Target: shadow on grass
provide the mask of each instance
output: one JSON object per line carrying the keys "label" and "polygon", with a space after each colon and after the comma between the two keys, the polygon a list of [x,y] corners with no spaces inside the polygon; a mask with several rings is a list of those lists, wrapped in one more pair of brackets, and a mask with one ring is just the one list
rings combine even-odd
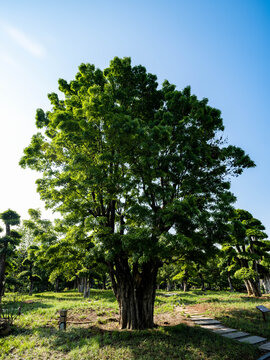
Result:
{"label": "shadow on grass", "polygon": [[20,307],[22,315],[24,315],[28,313],[42,308],[45,309],[51,308],[54,306],[52,305],[46,304],[42,302],[35,301],[27,302],[14,302],[10,301],[3,304],[2,306],[4,310],[12,310],[12,312]]}
{"label": "shadow on grass", "polygon": [[67,297],[61,296],[59,294],[55,296],[51,295],[42,295],[44,294],[36,295],[38,294],[34,295],[35,298],[39,298],[44,299],[56,301],[81,301],[85,299],[77,293],[75,297],[73,294]]}
{"label": "shadow on grass", "polygon": [[90,343],[89,349],[93,343],[98,344],[101,353],[107,353],[110,347],[109,355],[116,354],[128,351],[133,359],[194,359],[232,359],[254,359],[258,352],[251,346],[247,347],[237,343],[232,343],[232,341],[199,328],[192,328],[182,324],[174,327],[164,327],[153,330],[137,331],[104,331],[96,327],[87,332],[85,329],[72,329],[64,334],[59,333],[52,346],[61,351],[64,344],[70,343],[71,349],[64,348],[64,350],[73,350],[80,347],[82,337],[90,339],[83,344]]}
{"label": "shadow on grass", "polygon": [[[36,327],[26,330],[18,328],[13,334],[13,336],[19,335],[28,337],[33,334],[37,335],[41,340],[46,338],[51,352],[55,352],[59,355],[69,358],[70,353],[71,358],[90,359],[154,359],[162,360],[175,359],[181,359],[196,360],[200,359],[215,360],[238,360],[240,359],[251,360],[258,358],[260,354],[258,350],[253,346],[236,342],[205,330],[198,327],[192,327],[182,324],[172,327],[160,327],[155,329],[139,331],[123,331],[125,330],[113,331],[105,330],[95,326],[88,328],[70,328],[65,331],[60,331],[54,327]],[[84,351],[87,357],[83,357]],[[37,346],[39,341],[37,338]]]}
{"label": "shadow on grass", "polygon": [[116,298],[111,290],[101,290],[91,289],[89,298],[84,298],[83,295],[77,292],[62,292],[50,294],[42,293],[38,294],[34,294],[33,297],[38,298],[50,300],[65,301],[78,301],[78,302],[90,300],[105,300],[109,302],[116,302]]}

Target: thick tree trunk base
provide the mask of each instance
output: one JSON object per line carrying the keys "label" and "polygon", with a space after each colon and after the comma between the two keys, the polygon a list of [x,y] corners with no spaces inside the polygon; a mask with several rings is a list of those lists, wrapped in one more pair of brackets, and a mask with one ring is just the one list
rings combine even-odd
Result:
{"label": "thick tree trunk base", "polygon": [[256,281],[252,280],[245,280],[244,282],[249,296],[262,297],[261,292],[258,286]]}
{"label": "thick tree trunk base", "polygon": [[266,294],[270,294],[270,276],[265,276],[261,281],[263,287]]}
{"label": "thick tree trunk base", "polygon": [[151,263],[147,263],[143,265],[141,270],[139,271],[137,267],[133,266],[133,273],[131,273],[127,261],[123,259],[120,260],[117,265],[116,271],[110,266],[110,274],[112,282],[113,290],[116,296],[119,305],[120,315],[120,319],[119,323],[121,329],[145,329],[154,327],[154,306],[156,286],[157,266]]}

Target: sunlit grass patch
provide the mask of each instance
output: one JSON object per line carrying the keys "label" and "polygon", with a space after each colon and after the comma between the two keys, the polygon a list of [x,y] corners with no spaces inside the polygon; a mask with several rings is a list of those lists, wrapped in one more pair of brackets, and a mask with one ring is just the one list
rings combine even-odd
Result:
{"label": "sunlit grass patch", "polygon": [[[197,327],[192,328],[182,324],[175,326],[159,326],[153,330],[135,331],[118,330],[118,305],[111,291],[91,290],[90,298],[84,299],[82,295],[74,291],[58,293],[47,292],[28,296],[21,296],[16,305],[22,305],[22,315],[15,320],[12,335],[0,339],[0,359],[8,360],[13,358],[17,360],[60,359],[76,360],[93,359],[113,359],[121,360],[136,359],[150,360],[154,359],[225,360],[243,359],[248,360],[256,359],[259,354],[255,347],[237,343]],[[186,309],[204,305],[204,312],[221,319],[225,323],[239,325],[245,332],[244,323],[253,325],[253,335],[258,335],[256,326],[262,324],[260,332],[266,331],[266,325],[262,323],[259,312],[256,312],[255,307],[259,300],[253,301],[247,300],[243,294],[232,294],[224,292],[201,292],[193,291],[189,293],[177,292],[173,296],[169,296],[163,291],[158,291],[155,307],[155,314],[160,319],[167,320],[159,323],[170,325],[170,319],[174,318],[175,314],[183,315],[183,307],[178,306],[184,303]],[[59,331],[58,327],[59,311],[63,308],[68,310],[68,322],[66,331]],[[12,296],[8,295],[4,299],[4,305],[13,306]],[[239,316],[248,321],[241,323]]]}

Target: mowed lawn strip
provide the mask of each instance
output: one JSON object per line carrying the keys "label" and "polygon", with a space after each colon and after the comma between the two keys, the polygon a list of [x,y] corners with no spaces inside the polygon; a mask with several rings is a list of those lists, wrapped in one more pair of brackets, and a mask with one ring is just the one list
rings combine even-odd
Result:
{"label": "mowed lawn strip", "polygon": [[[17,298],[17,304],[13,302],[13,295],[4,296],[4,307],[22,305],[22,315],[15,320],[13,331],[11,335],[0,339],[0,359],[142,359],[186,359],[229,360],[240,359],[253,360],[259,357],[260,353],[255,346],[235,342],[196,326],[188,326],[184,322],[170,327],[170,314],[176,312],[184,298],[189,299],[188,306],[195,306],[202,296],[212,298],[214,293],[207,295],[191,292],[189,297],[184,293],[179,292],[171,297],[166,297],[164,292],[158,292],[156,304],[157,319],[167,320],[168,326],[159,326],[153,330],[135,331],[124,331],[118,329],[118,306],[111,291],[91,290],[90,299],[85,299],[76,292],[48,293],[37,294],[32,296],[22,296]],[[68,324],[67,331],[58,331],[58,311],[63,308],[68,310]],[[209,306],[214,304],[210,299]]]}

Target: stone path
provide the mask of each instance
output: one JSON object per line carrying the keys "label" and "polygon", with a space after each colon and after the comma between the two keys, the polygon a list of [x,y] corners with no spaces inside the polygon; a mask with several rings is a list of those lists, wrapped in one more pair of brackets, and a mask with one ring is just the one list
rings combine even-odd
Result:
{"label": "stone path", "polygon": [[194,310],[188,311],[183,308],[184,315],[189,316],[190,320],[201,327],[214,332],[228,338],[236,340],[243,343],[246,343],[258,346],[260,350],[265,351],[269,351],[265,355],[261,356],[258,360],[263,360],[270,359],[270,341],[265,338],[258,336],[254,336],[248,333],[236,330],[236,329],[229,328],[223,325],[218,321],[212,318],[202,315],[198,312]]}

